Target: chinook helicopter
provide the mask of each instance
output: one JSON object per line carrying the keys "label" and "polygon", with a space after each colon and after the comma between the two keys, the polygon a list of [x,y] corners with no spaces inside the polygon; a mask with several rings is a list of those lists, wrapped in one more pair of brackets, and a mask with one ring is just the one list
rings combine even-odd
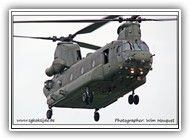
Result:
{"label": "chinook helicopter", "polygon": [[[64,23],[76,23],[91,22],[94,23],[80,30],[73,34],[71,34],[67,37],[38,37],[14,35],[14,37],[37,39],[52,40],[53,42],[58,41],[57,47],[54,54],[54,60],[51,66],[45,70],[46,75],[52,78],[44,82],[43,92],[47,99],[48,108],[49,108],[46,114],[47,119],[51,119],[53,114],[52,107],[70,108],[74,108],[95,109],[94,116],[94,121],[99,121],[100,117],[98,110],[107,106],[115,102],[121,97],[131,92],[128,98],[128,103],[138,105],[139,101],[139,96],[135,94],[135,89],[136,89],[146,83],[146,77],[150,70],[152,70],[153,57],[156,54],[151,54],[148,46],[145,42],[141,40],[141,34],[140,23],[143,21],[167,21],[178,20],[174,18],[168,19],[149,19],[141,18],[138,14],[125,19],[116,15],[111,15],[102,19],[84,20],[50,20],[28,21],[13,21],[13,23]],[[74,40],[77,35],[82,34],[90,33],[111,21],[118,21],[119,23],[126,22],[119,26],[117,30],[118,36],[117,40],[113,41],[102,47]],[[94,53],[88,53],[86,57],[82,58],[80,47],[96,50]]]}

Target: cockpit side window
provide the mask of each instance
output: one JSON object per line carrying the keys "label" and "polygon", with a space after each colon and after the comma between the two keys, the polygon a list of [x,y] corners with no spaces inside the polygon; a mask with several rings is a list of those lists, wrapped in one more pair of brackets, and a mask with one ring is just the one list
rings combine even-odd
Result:
{"label": "cockpit side window", "polygon": [[149,49],[146,43],[144,41],[141,45],[141,50],[145,51],[149,51]]}
{"label": "cockpit side window", "polygon": [[127,44],[123,44],[122,47],[122,51],[131,50],[131,47],[129,43],[125,43]]}
{"label": "cockpit side window", "polygon": [[123,44],[122,44],[117,48],[117,52],[120,53],[128,50],[132,50],[131,45],[129,43],[125,43]]}

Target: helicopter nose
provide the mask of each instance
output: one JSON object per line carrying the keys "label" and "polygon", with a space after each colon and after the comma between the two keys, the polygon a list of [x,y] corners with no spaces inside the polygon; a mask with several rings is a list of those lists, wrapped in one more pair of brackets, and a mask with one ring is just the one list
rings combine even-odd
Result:
{"label": "helicopter nose", "polygon": [[132,56],[134,60],[141,62],[149,61],[152,55],[151,53],[147,52],[135,52]]}
{"label": "helicopter nose", "polygon": [[151,58],[155,55],[153,55],[149,52],[144,52],[138,51],[140,52],[133,52],[132,54],[128,54],[128,57],[125,58],[125,61],[128,67],[138,67],[151,69],[153,59]]}

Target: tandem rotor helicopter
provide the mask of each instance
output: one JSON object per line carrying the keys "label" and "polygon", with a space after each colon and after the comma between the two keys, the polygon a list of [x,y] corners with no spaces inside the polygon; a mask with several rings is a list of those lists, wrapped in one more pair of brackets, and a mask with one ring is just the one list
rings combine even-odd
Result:
{"label": "tandem rotor helicopter", "polygon": [[[12,23],[79,23],[93,23],[88,26],[66,37],[63,36],[59,37],[54,36],[52,37],[38,37],[14,35],[13,37],[37,39],[50,40],[54,42],[59,41],[56,48],[52,65],[45,71],[46,75],[52,78],[44,82],[43,92],[47,99],[48,108],[49,108],[46,114],[47,119],[51,119],[53,114],[52,107],[68,108],[72,108],[95,109],[94,116],[94,121],[99,121],[100,117],[98,110],[107,106],[115,102],[121,97],[130,92],[131,92],[128,98],[128,103],[137,105],[139,102],[139,96],[135,94],[135,89],[146,83],[146,76],[152,68],[153,58],[155,54],[151,54],[148,46],[145,42],[141,40],[141,34],[140,23],[144,21],[173,21],[177,20],[176,18],[158,19],[152,19],[142,18],[138,15],[134,15],[128,18],[123,18],[118,15],[111,15],[101,19],[63,20],[15,21]],[[117,21],[122,24],[117,29],[118,36],[117,40],[112,41],[106,45],[102,47],[74,40],[77,35],[90,33],[94,31],[109,22],[112,22]],[[82,59],[80,47],[96,50],[94,53],[88,53],[86,57]]]}

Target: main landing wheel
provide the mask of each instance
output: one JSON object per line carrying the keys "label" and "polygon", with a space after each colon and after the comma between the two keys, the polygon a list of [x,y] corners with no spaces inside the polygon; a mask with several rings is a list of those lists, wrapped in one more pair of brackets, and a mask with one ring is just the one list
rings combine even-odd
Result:
{"label": "main landing wheel", "polygon": [[52,109],[49,109],[46,114],[47,119],[51,119],[51,118],[53,114],[53,113]]}
{"label": "main landing wheel", "polygon": [[134,103],[136,106],[139,102],[139,96],[137,95],[133,95],[135,94],[133,90],[132,95],[129,95],[128,100],[128,101],[130,105]]}
{"label": "main landing wheel", "polygon": [[99,121],[100,117],[100,113],[99,115],[98,110],[97,108],[94,113],[94,119],[96,122]]}

